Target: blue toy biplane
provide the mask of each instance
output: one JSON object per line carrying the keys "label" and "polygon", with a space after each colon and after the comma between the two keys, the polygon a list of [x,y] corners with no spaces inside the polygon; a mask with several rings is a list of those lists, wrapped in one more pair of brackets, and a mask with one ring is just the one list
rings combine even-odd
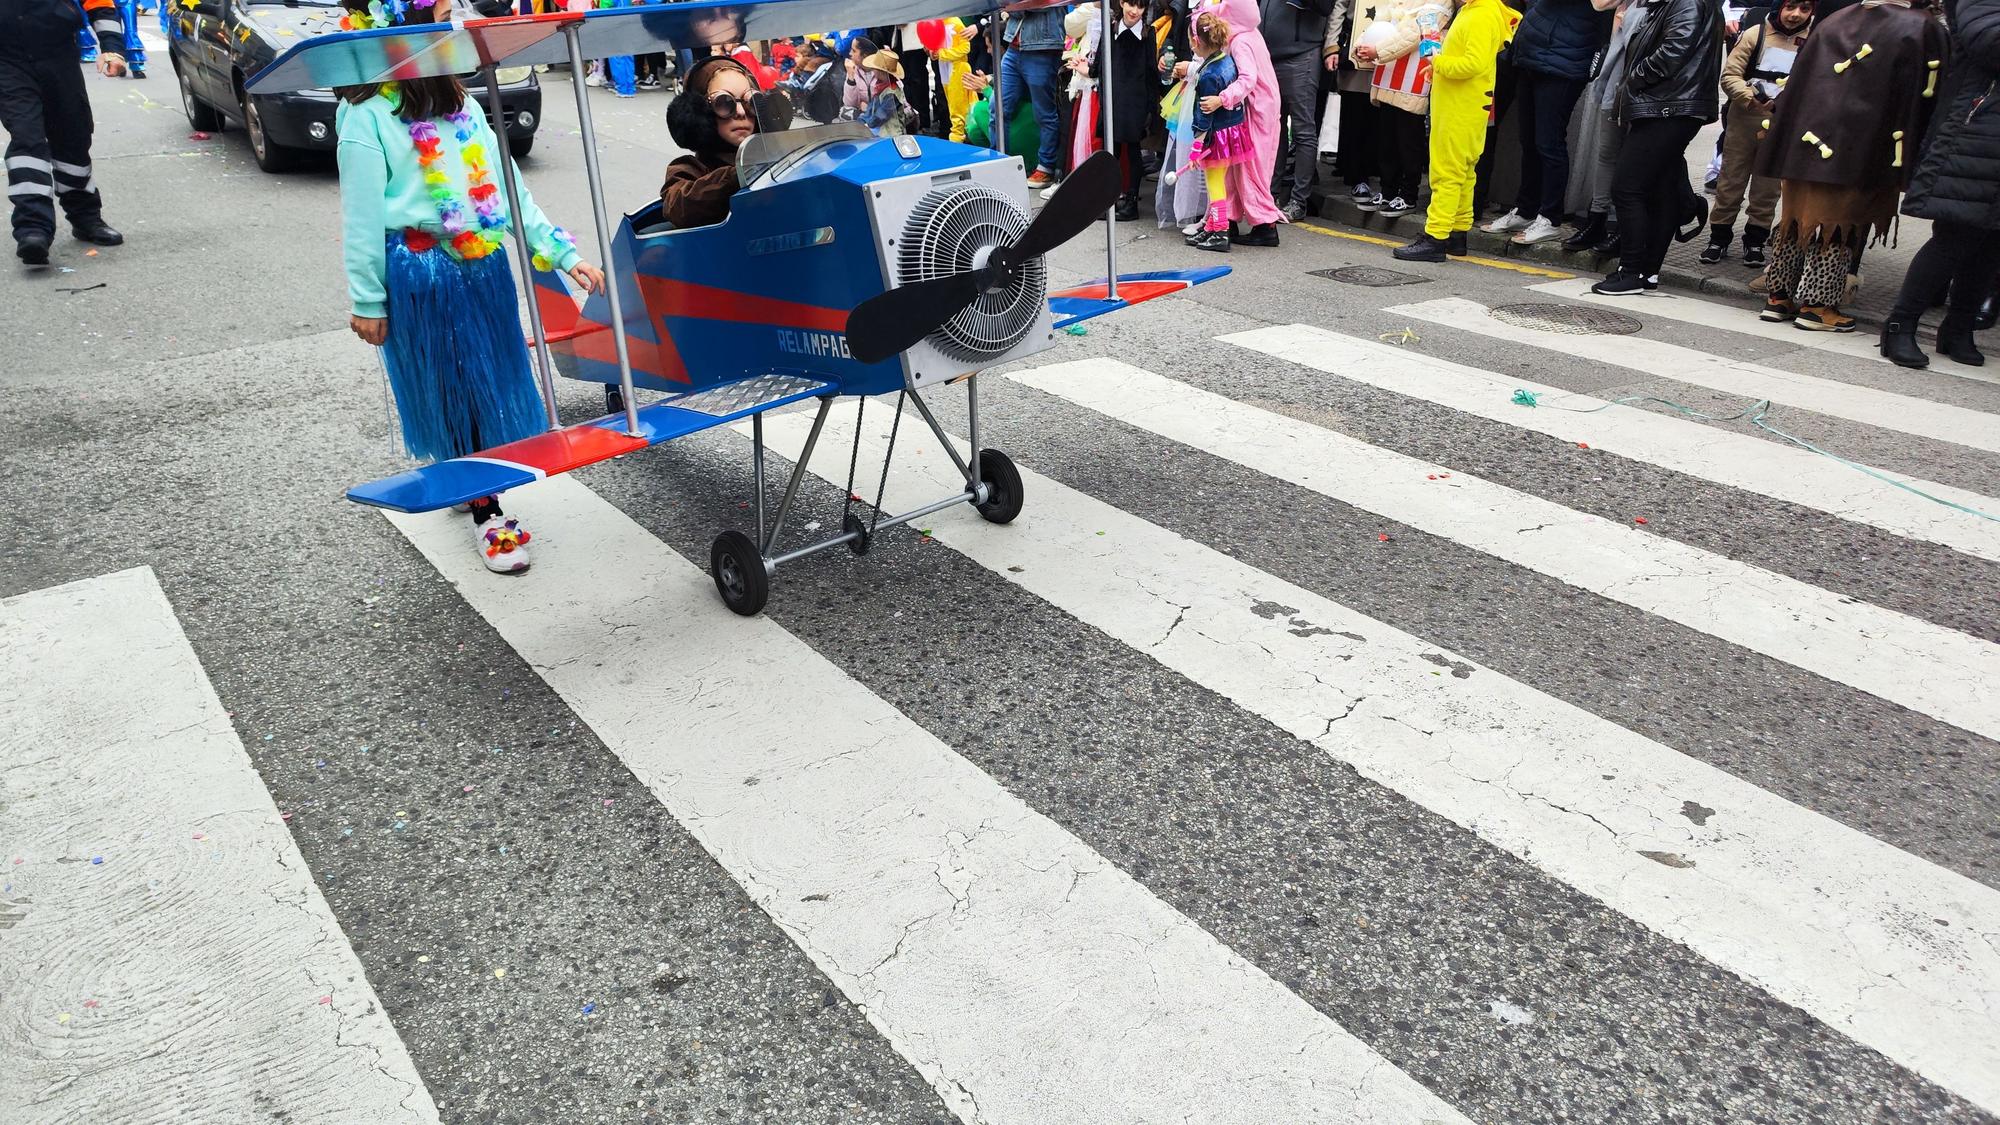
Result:
{"label": "blue toy biplane", "polygon": [[[712,543],[710,568],[724,603],[741,615],[761,610],[776,566],[841,544],[864,554],[872,534],[963,502],[996,524],[1014,520],[1024,501],[1019,473],[1004,452],[980,446],[977,371],[1045,351],[1064,327],[1225,275],[1224,267],[1117,276],[1110,211],[1121,189],[1116,161],[1100,152],[1074,171],[1031,219],[1022,161],[994,151],[927,137],[877,138],[860,124],[795,118],[781,94],[759,96],[759,131],[739,150],[739,192],[724,223],[680,230],[662,223],[656,199],[609,228],[586,87],[573,81],[606,289],[579,304],[562,277],[533,271],[518,222],[515,234],[549,429],[531,438],[415,469],[348,490],[353,501],[410,513],[444,508],[745,418],[752,418],[756,537],[728,529]],[[589,59],[786,38],[857,25],[896,25],[1001,8],[990,0],[698,0],[672,4],[331,33],[295,45],[245,85],[253,92],[279,92],[478,71],[497,108],[496,68],[565,62],[578,77]],[[837,535],[780,553],[778,542],[834,399],[894,393],[909,399],[966,478],[961,492],[901,513],[864,521],[849,508]],[[818,399],[817,417],[773,517],[766,522],[762,413],[806,399]],[[1051,294],[1043,256],[1101,219],[1107,223],[1107,277]],[[556,415],[553,378],[557,368],[568,377],[618,386],[623,411],[564,427]],[[969,449],[962,456],[922,398],[925,389],[959,381],[967,389]],[[513,191],[511,160],[502,145],[502,185]],[[669,393],[640,406],[636,386]],[[1049,6],[1054,0],[1030,0],[1009,10]]]}

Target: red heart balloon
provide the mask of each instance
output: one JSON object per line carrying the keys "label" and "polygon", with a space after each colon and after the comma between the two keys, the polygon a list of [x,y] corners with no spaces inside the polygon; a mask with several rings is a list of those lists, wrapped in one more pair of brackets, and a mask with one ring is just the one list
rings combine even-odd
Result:
{"label": "red heart balloon", "polygon": [[948,43],[948,34],[943,20],[927,20],[918,22],[916,26],[920,43],[929,52],[934,54],[942,50]]}

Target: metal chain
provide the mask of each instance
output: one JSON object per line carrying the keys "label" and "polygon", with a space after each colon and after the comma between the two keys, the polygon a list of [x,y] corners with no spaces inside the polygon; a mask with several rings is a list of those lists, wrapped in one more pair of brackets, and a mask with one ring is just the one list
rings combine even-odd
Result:
{"label": "metal chain", "polygon": [[862,435],[862,424],[865,413],[866,396],[857,396],[857,419],[843,504],[842,519],[843,527],[856,497],[854,487],[858,461],[858,453]]}
{"label": "metal chain", "polygon": [[887,449],[885,453],[880,481],[869,528],[869,537],[873,537],[882,512],[882,503],[886,494],[886,481],[899,430],[905,397],[908,392],[906,387],[899,395],[894,419]]}

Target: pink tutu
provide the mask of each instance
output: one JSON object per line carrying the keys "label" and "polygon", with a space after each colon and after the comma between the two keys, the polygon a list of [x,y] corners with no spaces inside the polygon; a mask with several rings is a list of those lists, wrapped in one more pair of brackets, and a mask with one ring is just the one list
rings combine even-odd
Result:
{"label": "pink tutu", "polygon": [[1253,156],[1253,140],[1248,126],[1246,122],[1207,132],[1195,140],[1189,151],[1189,163],[1203,168],[1224,168],[1245,162]]}

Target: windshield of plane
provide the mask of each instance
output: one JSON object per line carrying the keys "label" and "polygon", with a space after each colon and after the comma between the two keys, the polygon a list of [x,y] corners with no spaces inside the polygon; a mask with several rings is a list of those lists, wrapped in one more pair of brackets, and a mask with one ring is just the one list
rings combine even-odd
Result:
{"label": "windshield of plane", "polygon": [[797,116],[790,96],[782,88],[751,96],[759,130],[738,149],[738,181],[746,190],[762,178],[825,144],[842,140],[868,140],[874,135],[864,126],[855,121],[839,121],[822,125],[809,118]]}

